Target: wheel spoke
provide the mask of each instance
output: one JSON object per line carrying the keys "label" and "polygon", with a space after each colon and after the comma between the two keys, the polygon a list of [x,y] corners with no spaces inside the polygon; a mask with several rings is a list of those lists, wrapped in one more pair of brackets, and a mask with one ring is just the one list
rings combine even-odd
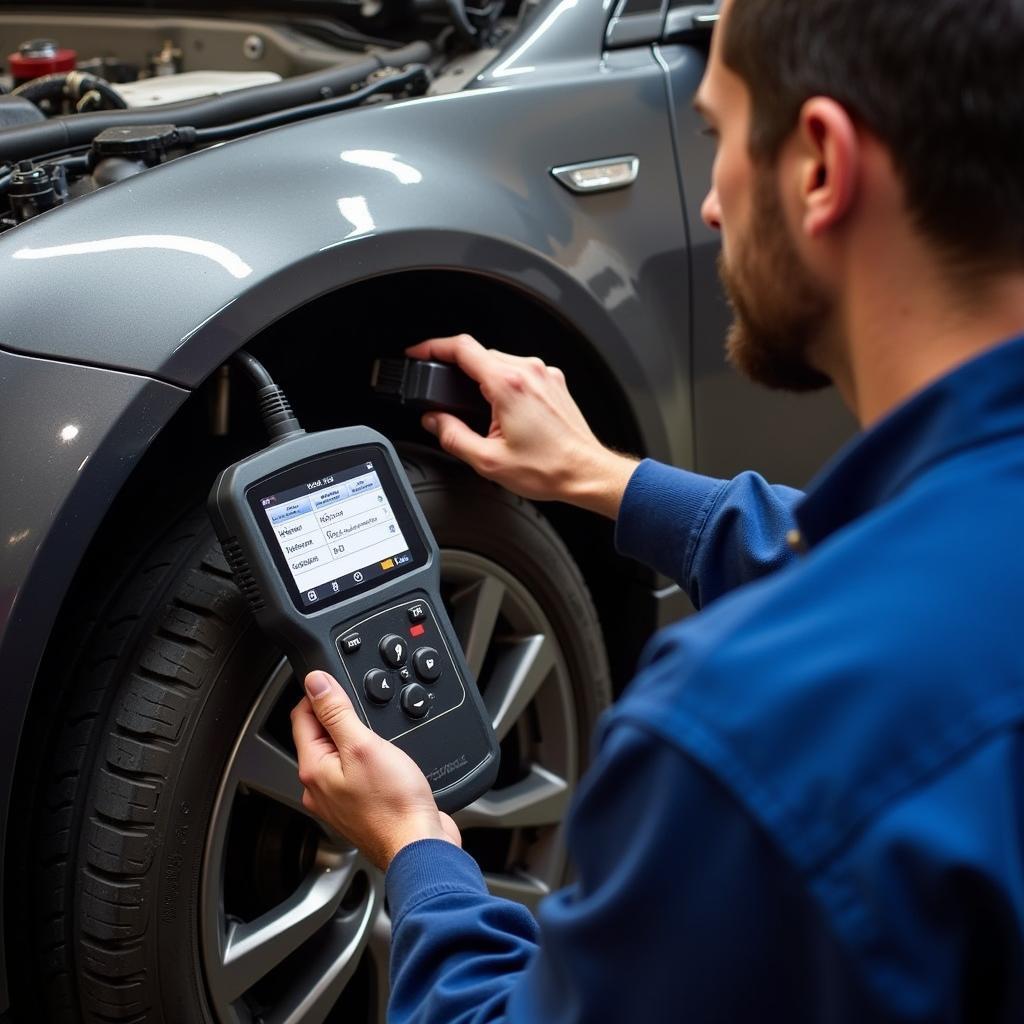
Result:
{"label": "wheel spoke", "polygon": [[563,820],[569,802],[570,788],[566,780],[535,764],[523,780],[505,788],[487,793],[455,815],[459,828],[483,827],[508,829],[556,824]]}
{"label": "wheel spoke", "polygon": [[382,909],[382,891],[379,885],[371,885],[367,901],[355,916],[335,919],[330,926],[333,933],[319,954],[314,954],[304,966],[303,972],[297,976],[288,994],[265,1019],[268,1024],[322,1024],[332,1009],[355,972],[371,935],[371,923]]}
{"label": "wheel spoke", "polygon": [[453,595],[450,602],[453,610],[453,625],[463,648],[468,666],[474,677],[479,677],[505,595],[506,589],[500,581],[491,576],[487,576],[460,590]]}
{"label": "wheel spoke", "polygon": [[389,981],[391,934],[391,919],[387,913],[382,912],[373,923],[368,946],[368,953],[371,959],[374,974],[377,1024],[387,1024],[387,1012],[389,992]]}
{"label": "wheel spoke", "polygon": [[314,869],[291,897],[252,922],[235,924],[230,927],[224,949],[220,979],[223,999],[234,1001],[292,953],[332,917],[351,881],[357,854],[349,853],[343,856],[336,856]]}
{"label": "wheel spoke", "polygon": [[493,727],[499,741],[505,737],[516,721],[523,713],[555,665],[554,646],[544,634],[536,634],[517,641],[502,652],[483,693],[483,699],[491,718]]}
{"label": "wheel spoke", "polygon": [[511,900],[525,905],[531,912],[535,912],[541,900],[550,893],[549,887],[542,881],[526,873],[508,874],[495,874],[485,873],[484,878],[492,895]]}
{"label": "wheel spoke", "polygon": [[305,815],[310,814],[301,803],[303,787],[299,781],[297,761],[289,752],[259,732],[253,732],[242,745],[237,754],[236,770],[239,783]]}

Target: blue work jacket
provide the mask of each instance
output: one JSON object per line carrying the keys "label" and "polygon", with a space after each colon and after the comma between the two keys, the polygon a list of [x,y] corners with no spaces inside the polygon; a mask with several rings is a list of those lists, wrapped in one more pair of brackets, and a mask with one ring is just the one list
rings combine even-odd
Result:
{"label": "blue work jacket", "polygon": [[1023,337],[989,351],[919,394],[843,451],[805,496],[748,474],[725,483],[644,461],[629,484],[616,531],[619,548],[676,579],[703,611],[655,636],[625,696],[602,720],[595,760],[578,789],[567,831],[576,880],[541,903],[538,921],[518,905],[489,896],[473,859],[444,841],[417,842],[398,853],[386,876],[393,926],[391,1021],[423,1024],[671,1021],[696,1024],[943,1022],[1018,1024],[1024,1020],[1024,342]]}

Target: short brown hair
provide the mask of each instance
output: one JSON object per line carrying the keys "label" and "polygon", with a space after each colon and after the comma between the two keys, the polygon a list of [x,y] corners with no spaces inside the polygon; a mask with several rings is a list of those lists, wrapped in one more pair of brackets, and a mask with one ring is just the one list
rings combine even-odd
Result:
{"label": "short brown hair", "polygon": [[773,160],[794,127],[804,101],[819,94],[833,98],[888,147],[905,184],[908,206],[920,229],[958,264],[991,272],[1024,267],[1024,0],[735,0],[724,27],[723,61],[745,81],[752,95],[751,151],[754,156]]}

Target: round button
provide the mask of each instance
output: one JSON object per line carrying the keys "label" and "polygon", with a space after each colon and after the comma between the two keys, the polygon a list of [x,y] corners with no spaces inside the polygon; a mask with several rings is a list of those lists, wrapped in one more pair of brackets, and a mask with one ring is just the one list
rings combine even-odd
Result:
{"label": "round button", "polygon": [[422,718],[429,712],[429,696],[424,687],[417,683],[412,683],[403,689],[401,695],[401,702],[402,710],[410,717],[416,719]]}
{"label": "round button", "polygon": [[394,687],[386,672],[380,669],[372,669],[365,674],[363,682],[364,689],[369,699],[378,704],[387,704],[394,695]]}
{"label": "round button", "polygon": [[388,634],[380,641],[379,648],[381,656],[385,662],[393,667],[398,668],[406,662],[408,645],[405,639],[393,634]]}
{"label": "round button", "polygon": [[417,650],[413,656],[413,664],[419,678],[428,682],[436,680],[441,674],[440,658],[436,650],[430,647],[425,647]]}

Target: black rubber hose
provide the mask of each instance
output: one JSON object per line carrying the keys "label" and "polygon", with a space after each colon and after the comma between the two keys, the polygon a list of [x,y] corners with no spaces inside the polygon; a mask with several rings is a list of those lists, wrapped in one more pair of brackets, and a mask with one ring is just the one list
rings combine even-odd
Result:
{"label": "black rubber hose", "polygon": [[53,118],[44,123],[0,131],[0,162],[13,162],[33,156],[90,144],[95,136],[108,127],[168,124],[210,127],[314,102],[332,94],[342,94],[380,68],[430,62],[432,51],[429,43],[420,41],[380,55],[369,55],[357,64],[322,70],[276,83],[244,89],[220,96],[125,111],[105,111]]}
{"label": "black rubber hose", "polygon": [[107,82],[103,78],[93,77],[91,82],[79,90],[81,97],[77,109],[81,109],[82,102],[93,92],[97,93],[112,109],[127,109],[127,103],[121,95]]}
{"label": "black rubber hose", "polygon": [[66,96],[78,100],[91,91],[98,92],[113,108],[122,110],[127,109],[127,103],[105,80],[94,75],[80,72],[64,72],[43,76],[26,83],[14,90],[13,95],[22,97],[38,105],[43,100],[59,100]]}
{"label": "black rubber hose", "polygon": [[407,85],[421,77],[425,83],[429,81],[427,69],[421,65],[415,65],[398,74],[384,78],[350,94],[276,112],[236,123],[197,130],[194,141],[201,143],[230,140],[260,131],[335,112],[357,106],[373,95]]}

